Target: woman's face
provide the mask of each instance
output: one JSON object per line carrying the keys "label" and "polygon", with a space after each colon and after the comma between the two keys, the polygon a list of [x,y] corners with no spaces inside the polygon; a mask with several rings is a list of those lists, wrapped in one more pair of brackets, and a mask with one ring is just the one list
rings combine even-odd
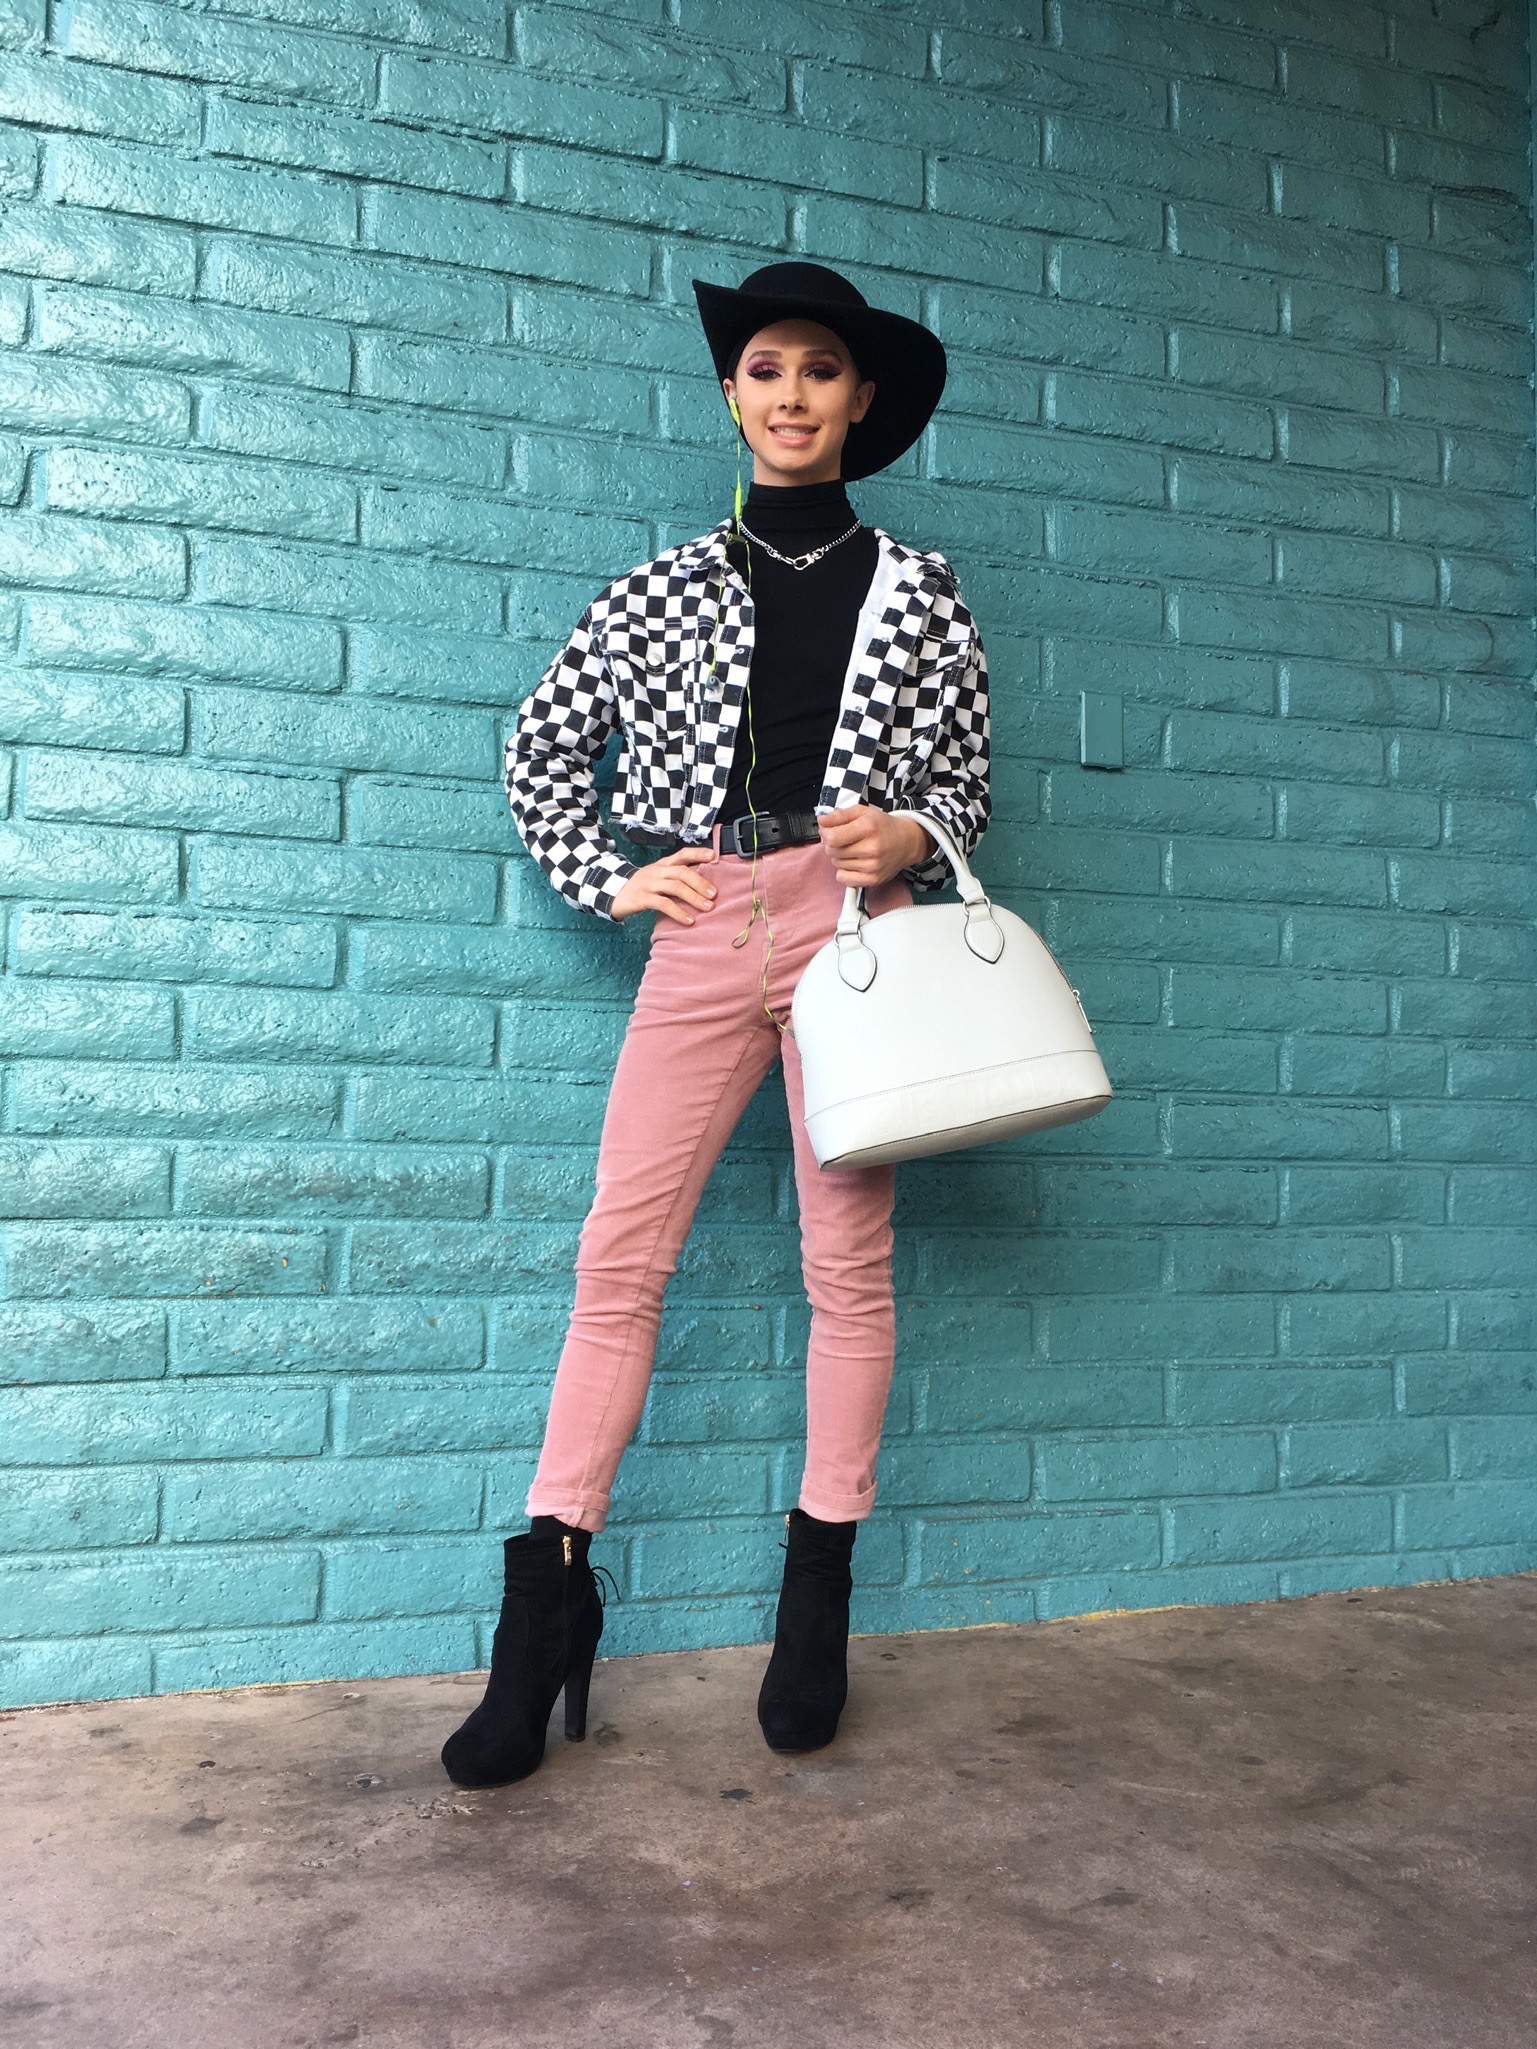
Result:
{"label": "woman's face", "polygon": [[850,425],[863,419],[874,396],[874,383],[860,379],[848,346],[831,331],[814,322],[796,319],[777,322],[752,335],[741,352],[734,377],[723,380],[723,392],[738,403],[743,433],[754,456],[753,481],[780,486],[831,481],[840,477],[843,447]]}

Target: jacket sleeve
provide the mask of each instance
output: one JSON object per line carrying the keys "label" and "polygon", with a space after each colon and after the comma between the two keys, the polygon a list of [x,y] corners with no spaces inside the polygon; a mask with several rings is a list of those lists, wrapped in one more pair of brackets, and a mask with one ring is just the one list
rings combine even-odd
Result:
{"label": "jacket sleeve", "polygon": [[615,691],[589,605],[566,644],[521,707],[505,746],[505,786],[518,832],[556,890],[575,907],[611,919],[613,900],[636,866],[625,859],[601,820],[593,773],[617,722]]}
{"label": "jacket sleeve", "polygon": [[[952,584],[948,601],[953,608],[947,635],[955,644],[955,655],[947,675],[939,734],[929,761],[926,785],[911,801],[916,807],[930,809],[950,830],[966,857],[972,856],[990,816],[990,722],[986,655],[975,623]],[[939,888],[953,878],[948,860],[937,849],[929,859],[902,872],[915,889]]]}

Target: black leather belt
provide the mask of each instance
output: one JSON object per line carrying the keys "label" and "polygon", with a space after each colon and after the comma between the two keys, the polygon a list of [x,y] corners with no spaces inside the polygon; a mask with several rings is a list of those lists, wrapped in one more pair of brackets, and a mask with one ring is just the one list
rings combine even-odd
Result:
{"label": "black leather belt", "polygon": [[749,858],[755,852],[761,854],[783,847],[818,843],[821,838],[817,816],[813,811],[784,813],[744,813],[722,829],[721,850]]}

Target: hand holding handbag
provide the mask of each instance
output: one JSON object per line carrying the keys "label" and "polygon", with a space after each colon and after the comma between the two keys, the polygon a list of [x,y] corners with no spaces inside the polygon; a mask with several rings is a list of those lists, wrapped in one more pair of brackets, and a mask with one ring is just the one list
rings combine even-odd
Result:
{"label": "hand holding handbag", "polygon": [[792,1026],[803,1065],[806,1128],[820,1167],[875,1165],[977,1145],[1093,1116],[1111,1100],[1112,1090],[1079,998],[1041,937],[1019,916],[990,902],[947,829],[927,813],[909,811],[949,860],[961,896],[960,904],[912,905],[869,918],[860,889],[848,889],[834,936],[809,962],[792,997]]}

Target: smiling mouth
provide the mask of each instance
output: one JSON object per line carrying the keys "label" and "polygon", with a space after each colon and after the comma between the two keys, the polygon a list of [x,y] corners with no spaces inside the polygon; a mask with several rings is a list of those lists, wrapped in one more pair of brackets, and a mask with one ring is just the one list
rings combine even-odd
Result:
{"label": "smiling mouth", "polygon": [[770,432],[780,438],[797,442],[805,442],[812,438],[818,430],[815,426],[794,426],[783,424],[771,426]]}

